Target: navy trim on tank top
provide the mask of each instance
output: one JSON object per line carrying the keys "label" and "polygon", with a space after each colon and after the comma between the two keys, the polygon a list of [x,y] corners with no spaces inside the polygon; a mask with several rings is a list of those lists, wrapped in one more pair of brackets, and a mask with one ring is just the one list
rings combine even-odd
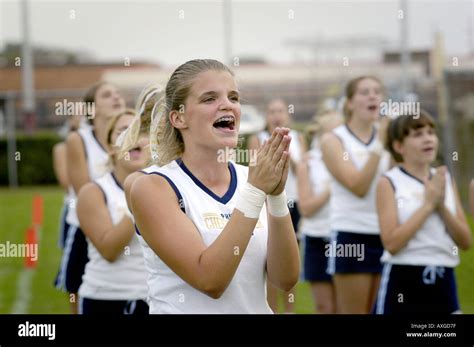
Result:
{"label": "navy trim on tank top", "polygon": [[371,144],[375,137],[375,133],[376,133],[375,127],[372,128],[372,133],[370,138],[368,142],[366,143],[359,138],[350,128],[347,124],[344,124],[349,133],[356,139],[360,142],[366,146],[368,146]]}
{"label": "navy trim on tank top", "polygon": [[170,185],[174,191],[177,197],[180,208],[185,214],[186,212],[184,202],[184,200],[179,190],[172,180],[169,177],[162,173],[154,171],[148,173],[144,171],[139,171],[147,175],[149,175],[154,174],[162,177],[165,178]]}
{"label": "navy trim on tank top", "polygon": [[93,137],[102,150],[107,153],[107,151],[100,142],[96,136],[94,129],[91,129],[91,134],[92,132]]}
{"label": "navy trim on tank top", "polygon": [[86,162],[88,158],[87,148],[84,140],[84,139],[79,131],[77,131],[77,133],[79,136],[81,140],[85,156]]}
{"label": "navy trim on tank top", "polygon": [[134,226],[136,234],[140,235],[141,237],[141,234],[136,224],[134,222]]}
{"label": "navy trim on tank top", "polygon": [[92,183],[93,183],[100,189],[103,194],[105,203],[107,204],[107,196],[104,190],[100,184],[95,181],[92,181]]}
{"label": "navy trim on tank top", "polygon": [[[165,178],[170,185],[174,191],[177,197],[179,206],[183,213],[186,213],[185,205],[184,204],[184,200],[180,192],[177,187],[174,183],[169,177],[162,173],[158,172],[152,172],[138,171],[147,175],[149,175],[154,174],[162,177]],[[139,230],[135,223],[134,224],[135,230],[138,235],[141,235]]]}
{"label": "navy trim on tank top", "polygon": [[225,204],[230,201],[234,194],[236,190],[237,184],[237,177],[235,169],[233,165],[229,161],[228,168],[230,172],[231,176],[231,181],[228,189],[226,193],[221,197],[220,197],[213,192],[207,187],[197,178],[193,175],[191,171],[186,167],[183,161],[179,157],[176,161],[180,167],[194,182],[194,183],[210,196],[217,201],[223,204]]}
{"label": "navy trim on tank top", "polygon": [[122,186],[118,180],[117,179],[113,172],[111,172],[111,175],[116,184],[122,191],[124,190]]}
{"label": "navy trim on tank top", "polygon": [[388,179],[388,180],[392,187],[394,192],[396,191],[395,185],[394,184],[392,180],[389,176],[384,174],[383,176]]}
{"label": "navy trim on tank top", "polygon": [[[424,182],[417,177],[408,172],[406,169],[401,166],[399,166],[397,167],[401,170],[400,171],[424,185]],[[429,175],[429,179],[433,178],[432,177],[431,171],[430,169]]]}

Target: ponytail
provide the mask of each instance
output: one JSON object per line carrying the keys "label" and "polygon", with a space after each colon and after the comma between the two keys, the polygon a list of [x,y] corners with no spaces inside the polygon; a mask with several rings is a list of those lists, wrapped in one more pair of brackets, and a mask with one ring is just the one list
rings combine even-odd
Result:
{"label": "ponytail", "polygon": [[[121,134],[117,140],[117,144],[120,148],[120,153],[118,154],[122,157],[126,155],[126,153],[135,147],[140,135],[144,134],[150,131],[150,140],[154,140],[151,134],[152,130],[152,120],[158,119],[156,116],[157,107],[163,99],[162,96],[163,92],[161,87],[157,85],[151,85],[143,90],[139,96],[136,106],[134,119],[128,128]],[[150,141],[150,149],[152,154],[155,147],[151,146],[154,142]],[[153,155],[151,159],[155,159]],[[156,135],[155,137],[155,141],[156,143]]]}

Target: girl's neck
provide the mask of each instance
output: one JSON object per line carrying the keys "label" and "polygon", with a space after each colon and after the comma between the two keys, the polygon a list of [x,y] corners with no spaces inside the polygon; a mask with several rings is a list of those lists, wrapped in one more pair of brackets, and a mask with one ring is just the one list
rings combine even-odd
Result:
{"label": "girl's neck", "polygon": [[430,175],[430,164],[426,163],[419,163],[412,161],[405,161],[399,165],[404,168],[407,172],[423,181],[424,179],[428,179]]}
{"label": "girl's neck", "polygon": [[120,165],[116,165],[113,170],[113,174],[122,187],[123,187],[124,182],[128,175],[132,173],[133,172],[131,172]]}
{"label": "girl's neck", "polygon": [[225,157],[226,152],[223,148],[221,152],[217,153],[214,151],[200,151],[186,150],[183,154],[181,158],[186,166],[193,174],[197,178],[204,184],[209,187],[217,187],[221,185],[228,187],[230,180],[230,174],[228,168],[228,163]]}
{"label": "girl's neck", "polygon": [[103,117],[94,120],[93,130],[98,140],[104,148],[107,148],[107,122],[108,122],[107,118]]}
{"label": "girl's neck", "polygon": [[354,134],[358,137],[365,142],[369,141],[372,135],[373,131],[373,122],[370,122],[362,121],[358,118],[352,116],[350,120],[347,123],[347,125]]}

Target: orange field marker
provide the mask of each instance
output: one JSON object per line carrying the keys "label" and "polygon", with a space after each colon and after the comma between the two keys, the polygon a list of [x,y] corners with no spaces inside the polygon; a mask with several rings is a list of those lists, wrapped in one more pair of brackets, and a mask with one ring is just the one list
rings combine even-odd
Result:
{"label": "orange field marker", "polygon": [[29,252],[25,257],[25,268],[34,268],[37,266],[38,258],[38,253],[39,233],[41,229],[43,222],[43,199],[41,195],[36,195],[33,197],[32,212],[32,225],[26,231],[25,239],[25,243]]}

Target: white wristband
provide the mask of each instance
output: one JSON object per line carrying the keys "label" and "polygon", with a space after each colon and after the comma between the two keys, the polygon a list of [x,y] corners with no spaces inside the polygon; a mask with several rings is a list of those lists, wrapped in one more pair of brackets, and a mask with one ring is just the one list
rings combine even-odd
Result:
{"label": "white wristband", "polygon": [[235,207],[237,209],[243,213],[245,217],[258,219],[266,197],[266,193],[263,191],[255,187],[248,182],[247,182],[239,189],[239,195],[236,202]]}
{"label": "white wristband", "polygon": [[288,202],[287,199],[285,191],[284,191],[278,195],[268,195],[268,204],[267,202],[268,211],[272,216],[279,217],[283,217],[289,214]]}
{"label": "white wristband", "polygon": [[380,156],[383,152],[384,151],[384,147],[382,143],[377,139],[373,145],[369,150],[369,151],[374,153]]}

